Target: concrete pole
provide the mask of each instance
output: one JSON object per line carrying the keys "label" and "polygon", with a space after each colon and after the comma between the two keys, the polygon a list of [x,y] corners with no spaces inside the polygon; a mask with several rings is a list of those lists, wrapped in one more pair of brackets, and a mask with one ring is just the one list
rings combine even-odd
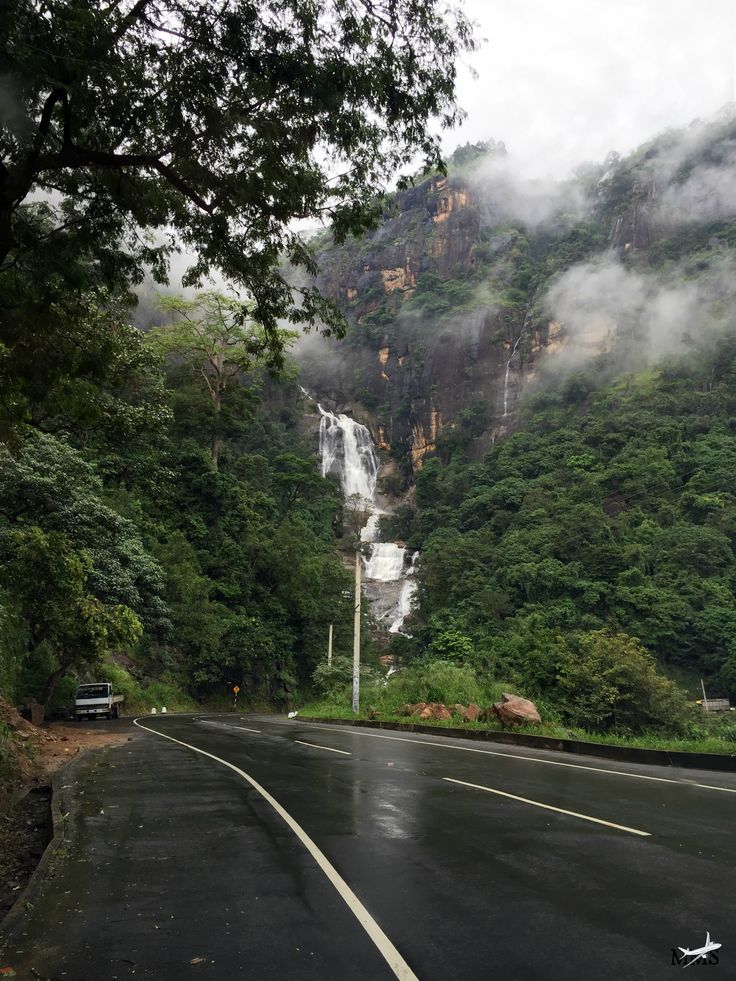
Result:
{"label": "concrete pole", "polygon": [[360,629],[361,607],[361,558],[360,551],[356,549],[355,564],[355,602],[354,625],[353,670],[352,701],[352,709],[355,714],[359,711],[360,659]]}
{"label": "concrete pole", "polygon": [[707,699],[703,680],[701,677],[701,686],[703,694],[703,710],[707,712],[708,710],[708,706]]}
{"label": "concrete pole", "polygon": [[328,641],[328,645],[327,662],[328,666],[332,666],[333,640],[333,624],[329,624]]}

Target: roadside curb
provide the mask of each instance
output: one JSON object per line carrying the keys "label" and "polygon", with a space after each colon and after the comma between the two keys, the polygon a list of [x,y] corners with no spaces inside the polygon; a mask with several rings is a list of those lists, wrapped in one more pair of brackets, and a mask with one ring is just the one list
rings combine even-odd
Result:
{"label": "roadside curb", "polygon": [[60,780],[62,775],[68,776],[70,769],[76,766],[78,758],[52,775],[50,782],[51,792],[50,806],[52,822],[52,836],[28,882],[0,924],[0,941],[9,941],[14,929],[27,911],[27,907],[32,905],[40,889],[48,867],[66,837],[66,828],[59,801],[61,794]]}
{"label": "roadside curb", "polygon": [[449,738],[459,738],[568,753],[576,755],[651,765],[732,772],[736,771],[736,755],[712,754],[635,748],[588,742],[578,740],[490,730],[475,730],[460,728],[448,728],[421,724],[311,717],[299,715],[296,721],[411,732]]}

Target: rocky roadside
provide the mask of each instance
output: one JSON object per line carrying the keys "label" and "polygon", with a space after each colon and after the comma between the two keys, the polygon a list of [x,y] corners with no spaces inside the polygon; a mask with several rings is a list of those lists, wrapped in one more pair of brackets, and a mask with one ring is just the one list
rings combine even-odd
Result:
{"label": "rocky roadside", "polygon": [[[455,717],[467,722],[499,720],[504,727],[520,726],[526,723],[542,723],[536,706],[532,701],[509,693],[503,693],[501,701],[481,710],[474,702],[466,706],[459,703],[454,704],[451,708],[442,703],[432,702],[422,702],[404,705],[398,712],[399,715],[416,718],[423,721],[433,720],[448,721]],[[379,718],[379,713],[375,712],[368,716],[373,719]]]}
{"label": "rocky roadside", "polygon": [[24,889],[52,835],[51,804],[51,776],[74,757],[86,750],[123,742],[133,737],[127,732],[114,731],[92,724],[85,726],[63,723],[52,723],[37,727],[25,719],[8,703],[0,698],[0,923]]}

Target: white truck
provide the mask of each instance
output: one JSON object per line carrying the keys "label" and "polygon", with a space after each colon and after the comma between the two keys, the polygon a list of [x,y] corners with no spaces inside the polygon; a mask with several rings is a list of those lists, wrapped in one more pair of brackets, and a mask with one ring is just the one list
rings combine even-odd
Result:
{"label": "white truck", "polygon": [[78,721],[87,718],[97,718],[104,716],[109,719],[119,718],[120,706],[124,699],[123,695],[113,693],[112,683],[95,683],[80,686],[75,695],[75,716]]}

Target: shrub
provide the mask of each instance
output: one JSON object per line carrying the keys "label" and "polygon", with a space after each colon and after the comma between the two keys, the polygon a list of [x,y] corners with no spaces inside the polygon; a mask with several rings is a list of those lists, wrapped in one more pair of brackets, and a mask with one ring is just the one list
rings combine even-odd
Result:
{"label": "shrub", "polygon": [[431,643],[428,648],[428,656],[438,661],[467,662],[473,660],[474,650],[473,642],[465,635],[454,629],[448,629],[439,634]]}
{"label": "shrub", "polygon": [[385,696],[381,700],[387,709],[398,709],[402,704],[426,701],[441,702],[447,705],[480,701],[482,696],[478,680],[472,668],[467,665],[456,664],[445,660],[421,661],[392,676],[385,687]]}
{"label": "shrub", "polygon": [[330,700],[338,698],[351,683],[352,675],[352,662],[347,656],[339,655],[334,657],[330,665],[325,660],[318,664],[312,675],[315,688],[321,696]]}
{"label": "shrub", "polygon": [[615,729],[634,732],[659,728],[682,729],[688,710],[685,694],[674,682],[658,673],[652,655],[632,636],[607,630],[590,631],[581,636],[577,651],[566,659],[560,672],[559,683],[564,714],[572,724],[599,731]]}
{"label": "shrub", "polygon": [[196,709],[196,705],[190,696],[174,683],[163,681],[154,681],[141,691],[141,703],[148,708],[156,707],[158,709],[165,706],[168,711],[187,711]]}

